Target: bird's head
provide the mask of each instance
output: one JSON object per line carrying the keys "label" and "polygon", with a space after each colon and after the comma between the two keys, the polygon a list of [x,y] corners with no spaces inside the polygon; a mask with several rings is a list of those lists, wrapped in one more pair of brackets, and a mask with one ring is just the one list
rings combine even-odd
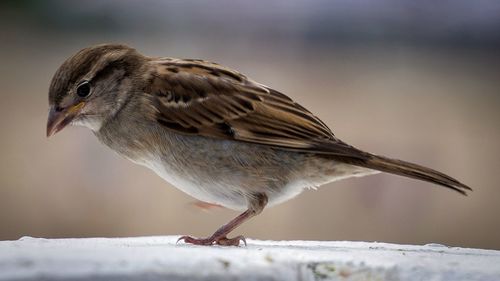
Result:
{"label": "bird's head", "polygon": [[111,116],[119,109],[130,89],[135,74],[145,58],[133,49],[125,45],[111,44],[106,44],[86,48],[67,59],[56,72],[51,82],[49,92],[49,115],[47,125],[47,137],[55,134],[69,124],[83,125],[97,132],[105,119]]}

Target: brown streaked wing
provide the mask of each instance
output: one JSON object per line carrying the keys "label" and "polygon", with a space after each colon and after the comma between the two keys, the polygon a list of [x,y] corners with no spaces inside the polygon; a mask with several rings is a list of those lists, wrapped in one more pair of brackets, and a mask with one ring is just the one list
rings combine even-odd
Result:
{"label": "brown streaked wing", "polygon": [[331,154],[360,158],[364,158],[364,154],[358,150],[338,140],[327,126],[310,112],[283,94],[247,79],[245,76],[216,64],[197,61],[184,61],[176,59],[156,62],[158,67],[151,84],[147,91],[151,95],[157,116],[157,121],[168,129],[181,133],[246,142],[277,147],[284,149]]}

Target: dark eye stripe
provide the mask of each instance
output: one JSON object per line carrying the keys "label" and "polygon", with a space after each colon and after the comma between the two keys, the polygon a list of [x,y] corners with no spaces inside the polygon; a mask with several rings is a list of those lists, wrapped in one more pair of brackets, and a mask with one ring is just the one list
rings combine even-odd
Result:
{"label": "dark eye stripe", "polygon": [[111,75],[116,71],[121,69],[125,71],[124,77],[125,76],[127,76],[130,72],[129,68],[131,68],[129,64],[123,60],[118,60],[116,61],[112,61],[108,63],[95,73],[92,79],[90,80],[95,81],[104,79],[107,77]]}

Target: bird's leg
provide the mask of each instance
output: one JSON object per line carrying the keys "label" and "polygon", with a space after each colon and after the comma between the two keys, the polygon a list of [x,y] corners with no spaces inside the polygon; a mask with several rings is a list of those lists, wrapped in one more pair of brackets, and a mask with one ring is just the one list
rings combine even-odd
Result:
{"label": "bird's leg", "polygon": [[187,243],[198,245],[211,245],[216,244],[226,246],[238,246],[241,240],[246,246],[246,240],[242,235],[232,238],[227,238],[228,234],[240,225],[249,219],[261,213],[267,203],[268,199],[266,195],[262,193],[260,193],[253,196],[249,199],[248,209],[244,212],[226,224],[221,227],[213,234],[207,238],[196,238],[189,236],[183,236],[179,238],[177,242],[181,241],[181,240]]}

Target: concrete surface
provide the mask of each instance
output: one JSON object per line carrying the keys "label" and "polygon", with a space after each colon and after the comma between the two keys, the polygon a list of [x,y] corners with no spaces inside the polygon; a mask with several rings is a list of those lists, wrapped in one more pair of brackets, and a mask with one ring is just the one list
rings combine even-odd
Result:
{"label": "concrete surface", "polygon": [[0,280],[125,280],[276,280],[363,280],[480,280],[489,281],[500,280],[500,251],[462,248],[452,248],[436,244],[420,246],[379,243],[337,241],[333,242],[303,241],[268,241],[248,240],[248,246],[236,247],[202,247],[176,243],[177,236],[159,237],[60,239],[48,239],[24,237],[16,241],[0,241]]}

